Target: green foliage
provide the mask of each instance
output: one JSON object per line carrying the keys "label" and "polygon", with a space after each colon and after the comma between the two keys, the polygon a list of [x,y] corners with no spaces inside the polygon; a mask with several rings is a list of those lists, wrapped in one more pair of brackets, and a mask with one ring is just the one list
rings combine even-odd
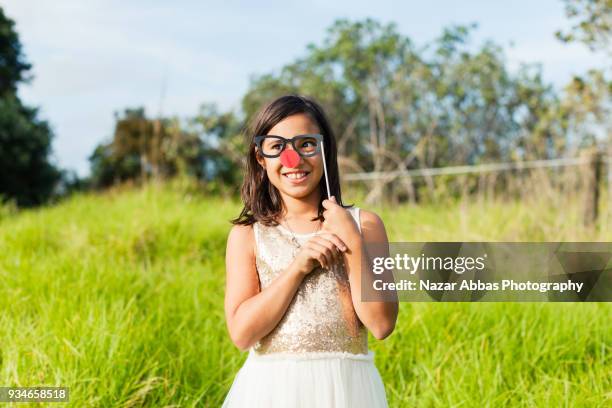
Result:
{"label": "green foliage", "polygon": [[52,196],[56,184],[60,178],[60,173],[48,160],[51,148],[51,142],[52,134],[47,123],[38,119],[36,109],[24,107],[16,96],[8,95],[0,98],[0,195],[7,199],[15,198],[16,204],[23,207],[37,205],[44,203]]}
{"label": "green foliage", "polygon": [[24,106],[17,96],[17,85],[29,79],[27,75],[31,66],[25,59],[18,35],[14,29],[14,22],[5,15],[3,10],[0,6],[0,203],[5,200],[12,200],[19,206],[32,206],[42,204],[51,198],[62,175],[49,160],[51,149],[52,133],[49,125],[38,117],[37,109]]}
{"label": "green foliage", "polygon": [[610,122],[610,109],[612,98],[612,81],[606,80],[603,71],[592,69],[582,76],[574,76],[565,88],[564,97],[561,103],[561,108],[567,123],[569,134],[575,138],[582,148],[598,144],[598,139],[594,136],[599,133],[608,134],[608,146],[612,148],[612,122]]}
{"label": "green foliage", "polygon": [[198,135],[204,146],[204,180],[218,184],[236,187],[240,182],[242,164],[246,150],[245,140],[242,131],[244,125],[234,112],[220,112],[215,104],[203,103],[200,107],[198,113],[188,121],[189,131]]}
{"label": "green foliage", "polygon": [[555,34],[557,38],[564,42],[573,42],[577,41],[585,44],[593,51],[600,49],[610,53],[610,41],[612,34],[612,0],[564,0],[566,16],[570,19],[577,20],[570,30],[565,33],[558,31]]}
{"label": "green foliage", "polygon": [[196,178],[202,178],[204,173],[203,162],[205,154],[205,148],[203,143],[196,133],[186,131],[177,118],[153,119],[147,118],[143,108],[126,109],[122,115],[116,115],[116,121],[114,134],[111,142],[99,144],[89,158],[91,166],[91,185],[96,188],[107,187],[114,184],[129,181],[141,182],[149,178],[167,178],[179,175],[189,175]]}
{"label": "green foliage", "polygon": [[3,9],[0,6],[0,97],[16,95],[17,89],[17,85],[21,82],[26,82],[30,79],[27,72],[31,69],[31,65],[26,60],[22,50],[22,46],[17,33],[14,28],[15,24],[14,21],[6,16]]}
{"label": "green foliage", "polygon": [[91,179],[92,187],[98,188],[111,186],[116,183],[126,181],[132,179],[136,179],[140,174],[140,158],[136,155],[129,155],[117,156],[112,154],[112,144],[100,144],[95,149],[93,153],[89,158],[91,166]]}

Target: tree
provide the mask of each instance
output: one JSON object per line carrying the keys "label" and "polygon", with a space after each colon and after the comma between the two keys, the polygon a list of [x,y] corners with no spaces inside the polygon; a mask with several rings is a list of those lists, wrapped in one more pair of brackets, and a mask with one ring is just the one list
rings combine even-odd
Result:
{"label": "tree", "polygon": [[564,42],[572,42],[576,41],[584,43],[593,51],[600,49],[610,53],[610,42],[612,34],[612,0],[564,0],[566,16],[571,19],[578,20],[569,32],[564,33],[560,31],[555,32],[557,38]]}
{"label": "tree", "polygon": [[[612,128],[609,121],[612,91],[612,82],[605,75],[610,73],[610,65],[598,69],[592,68],[584,75],[575,75],[565,87],[561,110],[565,121],[576,145],[581,147],[595,145],[600,141],[612,152]],[[569,19],[578,20],[568,33],[556,32],[557,38],[564,42],[581,42],[588,46],[591,51],[602,51],[610,55],[612,49],[610,42],[612,35],[612,0],[564,0],[566,15]],[[597,137],[598,133],[604,137]]]}
{"label": "tree", "polygon": [[161,179],[168,178],[181,173],[190,175],[197,178],[203,178],[204,146],[196,133],[186,130],[184,125],[176,118],[164,118],[152,119],[147,117],[143,108],[129,109],[124,110],[123,114],[115,114],[116,123],[112,139],[108,142],[100,143],[89,158],[91,167],[91,185],[96,188],[101,188],[130,180],[140,182],[146,181],[150,178]]}
{"label": "tree", "polygon": [[19,82],[28,83],[31,79],[28,73],[32,67],[26,60],[19,37],[14,28],[14,21],[7,17],[0,6],[0,96],[3,97],[7,95],[15,95],[17,90],[17,86]]}
{"label": "tree", "polygon": [[6,16],[0,7],[0,194],[4,200],[13,199],[20,206],[30,206],[42,204],[51,197],[62,175],[49,160],[53,135],[49,126],[45,121],[39,119],[37,109],[24,106],[16,94],[18,84],[29,80],[28,72],[32,66],[26,62],[18,35],[14,29],[14,22]]}
{"label": "tree", "polygon": [[[568,129],[576,147],[583,147],[596,144],[598,139],[608,143],[608,147],[612,147],[612,126],[609,119],[611,111],[610,106],[612,91],[612,82],[606,80],[600,70],[591,69],[583,76],[574,76],[570,82],[565,86],[561,107]],[[598,138],[597,134],[604,135]],[[608,140],[604,140],[607,134]]]}

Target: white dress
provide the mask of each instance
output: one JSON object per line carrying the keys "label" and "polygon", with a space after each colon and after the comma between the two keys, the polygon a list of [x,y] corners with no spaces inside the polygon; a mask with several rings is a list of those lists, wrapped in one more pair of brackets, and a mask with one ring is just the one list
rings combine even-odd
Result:
{"label": "white dress", "polygon": [[[276,408],[312,407],[339,408],[375,408],[388,406],[384,386],[379,372],[374,363],[374,353],[368,349],[367,331],[355,313],[351,299],[349,282],[344,266],[341,262],[329,269],[317,268],[305,277],[282,319],[271,332],[250,348],[247,359],[236,375],[223,404],[222,408]],[[261,289],[267,287],[293,260],[298,248],[292,239],[293,235],[303,245],[314,234],[293,234],[281,225],[270,227],[257,222],[253,225],[256,247],[256,263]],[[359,227],[359,208],[352,208],[348,209]]]}

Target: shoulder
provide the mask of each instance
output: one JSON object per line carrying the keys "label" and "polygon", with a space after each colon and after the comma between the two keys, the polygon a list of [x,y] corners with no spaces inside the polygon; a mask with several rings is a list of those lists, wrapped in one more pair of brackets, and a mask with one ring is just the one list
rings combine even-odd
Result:
{"label": "shoulder", "polygon": [[253,234],[254,226],[254,224],[250,225],[244,225],[236,224],[231,227],[229,234],[229,237],[242,237],[246,236],[251,235]]}
{"label": "shoulder", "polygon": [[374,212],[362,209],[360,209],[360,217],[362,226],[364,226],[365,225],[363,224],[385,226],[381,218]]}
{"label": "shoulder", "polygon": [[386,232],[383,220],[381,219],[379,215],[372,211],[361,209],[359,210],[360,216],[360,223],[363,235],[366,240],[370,239],[379,241],[383,239],[387,240]]}
{"label": "shoulder", "polygon": [[241,225],[237,224],[233,225],[229,232],[227,241],[227,245],[228,249],[233,248],[240,248],[242,251],[247,250],[252,250],[254,241],[254,225]]}

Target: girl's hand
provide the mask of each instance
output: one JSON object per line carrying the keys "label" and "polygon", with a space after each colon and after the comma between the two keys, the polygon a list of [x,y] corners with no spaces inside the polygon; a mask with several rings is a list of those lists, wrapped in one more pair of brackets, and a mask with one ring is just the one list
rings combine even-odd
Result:
{"label": "girl's hand", "polygon": [[294,260],[293,264],[302,275],[307,275],[318,266],[328,269],[334,264],[341,261],[343,252],[347,250],[347,248],[343,241],[334,234],[330,233],[320,233],[322,234],[316,235],[304,244]]}
{"label": "girl's hand", "polygon": [[323,213],[325,220],[323,224],[323,231],[334,233],[344,242],[349,243],[354,241],[354,239],[359,237],[360,235],[358,227],[352,215],[345,209],[337,203],[335,197],[333,196],[329,199],[323,200],[322,204],[325,209]]}

